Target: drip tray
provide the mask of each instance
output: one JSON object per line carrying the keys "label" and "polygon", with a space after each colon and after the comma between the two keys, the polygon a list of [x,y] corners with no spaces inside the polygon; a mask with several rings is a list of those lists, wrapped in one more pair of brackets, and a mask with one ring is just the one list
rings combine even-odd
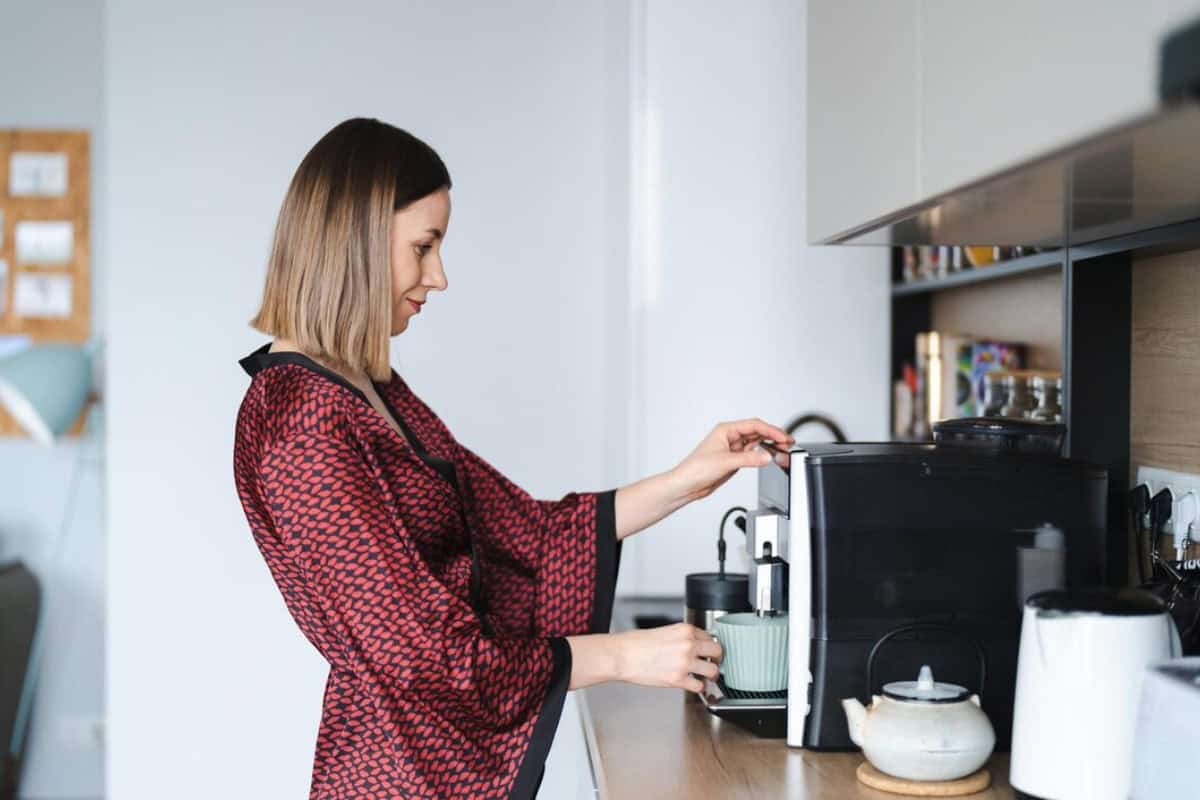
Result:
{"label": "drip tray", "polygon": [[706,680],[704,691],[699,695],[707,710],[716,716],[734,723],[763,738],[786,738],[787,706],[787,690],[768,692],[750,692],[729,688],[724,681],[724,675],[719,675],[717,682]]}

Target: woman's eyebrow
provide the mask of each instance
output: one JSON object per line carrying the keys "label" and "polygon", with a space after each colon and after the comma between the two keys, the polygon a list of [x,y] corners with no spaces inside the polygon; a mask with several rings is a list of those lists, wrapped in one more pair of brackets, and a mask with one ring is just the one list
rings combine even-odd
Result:
{"label": "woman's eyebrow", "polygon": [[443,232],[435,227],[427,229],[427,233],[433,234],[436,239],[441,239],[443,236]]}

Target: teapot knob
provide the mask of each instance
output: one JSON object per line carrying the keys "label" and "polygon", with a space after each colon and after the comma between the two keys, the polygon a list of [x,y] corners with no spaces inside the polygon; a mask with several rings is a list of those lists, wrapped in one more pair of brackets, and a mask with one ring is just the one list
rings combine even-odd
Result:
{"label": "teapot knob", "polygon": [[934,680],[932,671],[929,665],[923,665],[920,670],[917,683],[918,690],[932,690],[934,686]]}

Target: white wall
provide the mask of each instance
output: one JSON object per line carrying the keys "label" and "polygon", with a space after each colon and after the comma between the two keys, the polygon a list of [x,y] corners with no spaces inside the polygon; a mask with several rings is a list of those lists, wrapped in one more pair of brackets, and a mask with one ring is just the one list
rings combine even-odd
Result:
{"label": "white wall", "polygon": [[[103,430],[97,426],[82,437],[72,437],[50,450],[20,436],[0,440],[0,561],[19,557],[41,579],[46,612],[41,674],[34,700],[20,797],[61,800],[100,797],[104,786],[104,754],[99,730],[104,716],[104,676],[105,580],[103,511]],[[102,125],[102,3],[95,0],[46,0],[42,2],[0,3],[0,127],[79,128],[91,132],[92,280],[92,332],[104,331],[105,217],[103,182],[105,141]],[[80,457],[77,495],[63,527],[71,475]],[[53,545],[61,530],[65,538],[56,557]]]}
{"label": "white wall", "polygon": [[[635,231],[633,296],[635,343],[634,475],[668,470],[699,443],[717,422],[757,416],[781,425],[802,412],[820,410],[834,416],[853,439],[868,440],[887,433],[888,331],[887,255],[883,250],[805,247],[805,4],[782,0],[741,4],[733,14],[723,5],[643,0],[635,5],[635,164],[635,220],[645,220]],[[756,506],[756,474],[744,469],[709,497],[685,508],[629,541],[630,567],[625,591],[682,596],[686,573],[716,570],[716,531],[723,513],[733,505]],[[744,537],[730,524],[730,568],[745,570]]]}
{"label": "white wall", "polygon": [[1050,3],[1033,0],[906,0],[890,4],[857,0],[812,0],[810,7],[810,147],[809,193],[822,199],[809,205],[810,240],[815,240],[961,184],[1154,107],[1157,103],[1158,50],[1162,34],[1200,14],[1200,0],[1155,0],[1151,2],[1060,0]]}
{"label": "white wall", "polygon": [[557,497],[571,490],[610,488],[625,475],[619,410],[626,391],[615,365],[626,326],[622,321],[627,185],[626,23],[619,4],[528,2],[516,9],[472,2],[214,3],[184,8],[145,0],[112,0],[106,17],[107,115],[111,144],[110,401],[109,794],[115,800],[302,797],[307,790],[326,665],[296,629],[254,545],[233,488],[231,457],[235,412],[249,381],[235,361],[264,340],[245,324],[259,300],[272,225],[289,178],[305,151],[332,125],[352,115],[375,116],[409,129],[439,150],[455,179],[452,217],[444,251],[449,284],[395,342],[393,364],[462,439],[537,496]]}

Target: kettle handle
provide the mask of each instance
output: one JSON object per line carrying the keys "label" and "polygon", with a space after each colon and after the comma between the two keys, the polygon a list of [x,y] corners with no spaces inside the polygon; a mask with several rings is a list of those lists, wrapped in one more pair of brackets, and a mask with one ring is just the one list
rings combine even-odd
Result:
{"label": "kettle handle", "polygon": [[984,650],[978,641],[957,628],[941,623],[914,623],[892,629],[877,640],[870,651],[867,664],[867,698],[879,693],[875,691],[874,671],[875,661],[878,653],[889,640],[898,635],[911,632],[925,630],[934,630],[949,633],[974,647],[978,658],[979,668],[979,687],[977,693],[982,699],[984,691],[986,675],[986,658]]}

